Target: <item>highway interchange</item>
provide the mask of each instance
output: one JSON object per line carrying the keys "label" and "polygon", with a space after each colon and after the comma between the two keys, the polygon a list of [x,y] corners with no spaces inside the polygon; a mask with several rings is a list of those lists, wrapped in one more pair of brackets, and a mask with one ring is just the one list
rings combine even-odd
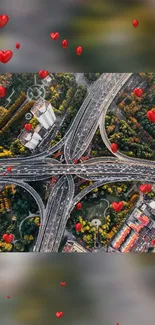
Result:
{"label": "highway interchange", "polygon": [[[118,152],[114,155],[117,157],[103,157],[91,159],[79,164],[74,164],[74,159],[79,158],[83,155],[90,144],[99,125],[102,138],[106,146],[110,150],[110,143],[106,134],[104,120],[108,109],[111,104],[120,91],[128,84],[132,89],[138,86],[140,81],[136,76],[130,73],[105,73],[94,83],[89,92],[70,127],[61,141],[53,147],[42,151],[41,153],[22,158],[21,157],[2,159],[0,161],[0,184],[8,184],[13,183],[23,187],[33,196],[38,205],[40,214],[40,225],[38,237],[34,249],[35,252],[57,252],[69,217],[72,210],[79,200],[80,200],[93,189],[106,183],[120,181],[132,181],[155,182],[155,163],[151,161],[136,159],[125,156]],[[46,208],[41,198],[38,194],[28,183],[30,181],[36,181],[48,179],[56,175],[61,176],[54,187],[49,196]],[[94,183],[82,191],[77,196],[73,196],[75,187],[73,175],[76,175],[82,178],[95,181]],[[53,153],[63,148],[64,153],[65,163],[62,164],[56,160],[49,158]],[[8,165],[12,165],[12,171],[3,175]]]}

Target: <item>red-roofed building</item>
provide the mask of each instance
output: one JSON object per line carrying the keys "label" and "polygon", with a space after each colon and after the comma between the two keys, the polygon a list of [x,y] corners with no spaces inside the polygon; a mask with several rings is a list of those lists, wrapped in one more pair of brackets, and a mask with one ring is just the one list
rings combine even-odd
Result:
{"label": "red-roofed building", "polygon": [[138,221],[139,220],[145,225],[143,226],[147,226],[148,225],[150,221],[149,217],[146,216],[146,215],[142,215],[138,217]]}
{"label": "red-roofed building", "polygon": [[121,245],[124,241],[131,231],[130,226],[129,228],[126,224],[119,232],[115,239],[111,242],[111,244],[115,249],[119,249]]}
{"label": "red-roofed building", "polygon": [[134,234],[131,234],[126,242],[122,245],[121,250],[122,253],[129,252],[132,247],[138,239],[139,237],[140,236],[136,233],[132,233]]}

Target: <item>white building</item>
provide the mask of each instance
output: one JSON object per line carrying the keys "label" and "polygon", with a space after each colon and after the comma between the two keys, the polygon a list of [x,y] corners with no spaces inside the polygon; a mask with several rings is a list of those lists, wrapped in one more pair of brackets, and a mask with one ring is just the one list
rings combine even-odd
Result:
{"label": "white building", "polygon": [[148,207],[150,208],[152,214],[155,215],[155,201],[153,200],[152,200],[148,203]]}
{"label": "white building", "polygon": [[47,77],[42,80],[42,84],[45,86],[50,86],[53,79],[54,79],[53,75],[52,78],[49,74]]}
{"label": "white building", "polygon": [[150,208],[155,210],[155,201],[151,200],[153,201],[150,201],[148,205]]}
{"label": "white building", "polygon": [[27,132],[29,131],[23,130],[22,131],[19,136],[19,139],[22,145],[23,145],[31,150],[34,150],[42,139],[42,138],[37,132],[33,131]]}
{"label": "white building", "polygon": [[45,129],[49,129],[55,123],[56,117],[53,110],[51,105],[48,101],[40,99],[39,99],[35,104],[31,110],[31,113],[36,117],[39,122]]}

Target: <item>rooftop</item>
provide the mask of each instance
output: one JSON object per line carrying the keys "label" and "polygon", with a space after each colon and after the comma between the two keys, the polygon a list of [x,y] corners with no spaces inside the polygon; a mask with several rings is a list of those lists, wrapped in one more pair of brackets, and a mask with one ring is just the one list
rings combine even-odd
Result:
{"label": "rooftop", "polygon": [[63,252],[86,252],[88,251],[83,248],[85,247],[83,247],[79,244],[73,241],[67,241],[67,242],[64,247],[63,250]]}
{"label": "rooftop", "polygon": [[38,123],[34,130],[34,132],[39,133],[42,128],[42,125]]}
{"label": "rooftop", "polygon": [[40,116],[39,112],[42,113],[46,112],[47,109],[50,103],[49,102],[45,100],[39,99],[39,101],[38,99],[32,108],[31,111],[33,115]]}
{"label": "rooftop", "polygon": [[19,138],[20,142],[23,143],[21,142],[25,143],[25,141],[30,141],[32,137],[33,133],[31,131],[29,132],[24,129],[23,129],[20,134],[18,138]]}
{"label": "rooftop", "polygon": [[151,209],[155,209],[155,201],[152,200],[148,205]]}

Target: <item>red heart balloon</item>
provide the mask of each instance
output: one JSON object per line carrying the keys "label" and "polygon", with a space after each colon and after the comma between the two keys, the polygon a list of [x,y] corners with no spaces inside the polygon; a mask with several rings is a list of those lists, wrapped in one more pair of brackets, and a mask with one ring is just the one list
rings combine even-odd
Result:
{"label": "red heart balloon", "polygon": [[139,21],[135,19],[135,20],[132,21],[133,26],[136,28],[138,27],[139,23]]}
{"label": "red heart balloon", "polygon": [[32,125],[30,124],[25,124],[24,129],[25,127],[25,130],[29,132],[32,128]]}
{"label": "red heart balloon", "polygon": [[52,183],[55,183],[57,181],[56,177],[53,176],[51,180]]}
{"label": "red heart balloon", "polygon": [[81,223],[77,223],[75,226],[76,231],[79,232],[81,231],[82,227]]}
{"label": "red heart balloon", "polygon": [[9,17],[6,15],[1,15],[0,18],[0,28],[2,28],[8,23]]}
{"label": "red heart balloon", "polygon": [[51,33],[50,36],[53,40],[57,40],[59,37],[59,33],[57,32],[55,33]]}
{"label": "red heart balloon", "polygon": [[40,70],[39,74],[42,79],[46,78],[49,74],[50,73],[46,70]]}
{"label": "red heart balloon", "polygon": [[152,191],[152,185],[150,184],[144,184],[140,185],[140,191],[143,193],[148,193]]}
{"label": "red heart balloon", "polygon": [[60,283],[62,287],[65,287],[66,286],[66,282],[62,282]]}
{"label": "red heart balloon", "polygon": [[6,62],[10,61],[11,57],[12,59],[13,53],[11,50],[8,50],[4,51],[0,50],[0,62],[4,63],[8,63]]}
{"label": "red heart balloon", "polygon": [[145,193],[146,185],[140,185],[140,188],[139,188],[142,193]]}
{"label": "red heart balloon", "polygon": [[10,166],[7,167],[7,172],[11,172],[12,171],[12,167]]}
{"label": "red heart balloon", "polygon": [[79,56],[82,54],[83,50],[82,46],[78,46],[76,49],[76,54]]}
{"label": "red heart balloon", "polygon": [[155,111],[151,110],[149,110],[146,115],[147,115],[148,119],[152,122],[155,123]]}
{"label": "red heart balloon", "polygon": [[20,49],[20,43],[16,43],[16,49]]}
{"label": "red heart balloon", "polygon": [[79,211],[82,207],[82,203],[80,202],[78,202],[76,206],[76,207]]}
{"label": "red heart balloon", "polygon": [[7,296],[7,299],[10,299],[10,296]]}
{"label": "red heart balloon", "polygon": [[68,41],[67,40],[63,40],[62,42],[62,46],[63,48],[67,48],[68,46]]}
{"label": "red heart balloon", "polygon": [[64,314],[63,312],[56,312],[56,316],[57,318],[61,318]]}
{"label": "red heart balloon", "polygon": [[3,238],[3,240],[7,243],[11,243],[14,239],[14,235],[12,234],[4,234],[2,238]]}
{"label": "red heart balloon", "polygon": [[153,239],[152,242],[153,245],[155,245],[155,239]]}
{"label": "red heart balloon", "polygon": [[6,88],[2,86],[0,86],[0,98],[1,98],[5,97],[7,92],[6,93]]}
{"label": "red heart balloon", "polygon": [[118,144],[114,143],[111,143],[110,147],[113,153],[116,153],[118,149]]}
{"label": "red heart balloon", "polygon": [[134,93],[137,97],[141,97],[143,93],[143,89],[141,88],[136,88],[134,89]]}
{"label": "red heart balloon", "polygon": [[116,211],[114,212],[118,212],[121,211],[124,205],[123,202],[119,201],[121,202],[112,202],[112,208]]}

